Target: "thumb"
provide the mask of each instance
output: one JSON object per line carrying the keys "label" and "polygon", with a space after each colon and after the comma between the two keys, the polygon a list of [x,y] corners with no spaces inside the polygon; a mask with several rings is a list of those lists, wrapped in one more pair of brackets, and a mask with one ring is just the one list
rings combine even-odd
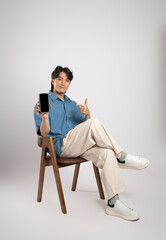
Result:
{"label": "thumb", "polygon": [[87,106],[87,102],[88,98],[86,98],[85,101],[84,105],[85,103]]}

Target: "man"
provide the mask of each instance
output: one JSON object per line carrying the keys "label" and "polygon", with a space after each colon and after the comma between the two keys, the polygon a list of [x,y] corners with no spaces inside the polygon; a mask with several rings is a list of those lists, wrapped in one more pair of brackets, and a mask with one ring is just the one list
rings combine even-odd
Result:
{"label": "man", "polygon": [[121,175],[120,168],[137,169],[143,169],[149,165],[149,160],[145,158],[140,157],[124,152],[121,148],[115,141],[102,124],[101,122],[95,119],[91,119],[90,112],[86,98],[84,104],[78,104],[65,95],[73,78],[73,75],[69,68],[65,67],[57,66],[51,76],[51,89],[49,93],[50,110],[49,113],[41,113],[39,103],[37,103],[34,109],[34,116],[37,134],[44,136],[52,136],[54,140],[54,144],[57,157],[76,157],[80,156],[93,162],[98,167],[102,169],[101,174],[101,178],[108,196],[108,201],[106,209],[106,213],[112,216],[120,217],[126,220],[134,221],[139,219],[138,213],[132,209],[127,207],[119,198],[119,193],[125,191],[125,186]]}

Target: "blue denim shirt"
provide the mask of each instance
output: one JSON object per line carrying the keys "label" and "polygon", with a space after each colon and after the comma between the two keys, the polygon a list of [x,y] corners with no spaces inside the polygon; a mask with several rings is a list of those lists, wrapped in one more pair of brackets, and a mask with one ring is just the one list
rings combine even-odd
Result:
{"label": "blue denim shirt", "polygon": [[[53,137],[54,144],[55,150],[57,157],[60,157],[60,155],[63,139],[66,134],[72,129],[76,126],[81,123],[85,120],[85,115],[80,113],[79,108],[79,107],[75,105],[78,104],[74,101],[70,100],[70,98],[65,95],[64,97],[64,101],[63,101],[51,91],[50,90],[48,94],[49,96],[49,102],[51,105],[49,115],[50,131],[48,135],[48,136]],[[40,126],[42,121],[41,117],[37,115],[36,111],[34,110],[33,114],[35,122],[36,133],[41,136],[40,130]]]}

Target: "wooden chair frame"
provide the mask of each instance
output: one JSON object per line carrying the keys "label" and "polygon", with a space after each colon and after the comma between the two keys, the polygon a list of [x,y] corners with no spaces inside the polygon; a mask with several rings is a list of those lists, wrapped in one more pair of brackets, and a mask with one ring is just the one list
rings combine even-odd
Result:
{"label": "wooden chair frame", "polygon": [[[74,191],[76,190],[77,181],[80,167],[80,163],[86,162],[88,161],[80,157],[74,158],[57,158],[56,155],[54,146],[53,139],[52,137],[42,137],[42,151],[41,156],[40,171],[39,175],[38,192],[37,201],[40,202],[42,201],[42,197],[43,185],[44,181],[45,167],[50,166],[52,166],[54,174],[58,192],[61,208],[62,211],[65,215],[67,212],[66,205],[65,203],[63,191],[60,177],[59,168],[66,167],[66,166],[75,165],[75,169],[74,174],[72,186],[71,190]],[[98,168],[92,163],[96,179],[99,192],[100,196],[101,199],[105,199],[102,185]],[[49,151],[50,155],[47,155],[47,149],[49,149]]]}

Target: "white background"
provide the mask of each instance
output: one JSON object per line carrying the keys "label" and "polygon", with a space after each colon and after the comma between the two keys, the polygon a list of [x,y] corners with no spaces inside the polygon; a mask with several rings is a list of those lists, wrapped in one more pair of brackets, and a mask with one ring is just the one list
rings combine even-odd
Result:
{"label": "white background", "polygon": [[[54,1],[48,0],[28,0],[1,0],[0,5],[1,45],[1,92],[0,96],[1,112],[0,124],[1,130],[0,184],[1,189],[0,206],[0,238],[4,240],[37,239],[74,239],[129,239],[165,238],[165,218],[166,210],[165,206],[166,130],[165,124],[166,120],[165,70],[166,50],[166,1],[162,0],[96,0],[69,0]],[[81,166],[77,189],[74,193],[70,191],[73,172],[73,167],[65,168],[60,170],[68,213],[64,216],[61,212],[52,169],[48,168],[46,172],[42,204],[36,202],[40,157],[40,150],[37,146],[33,113],[34,106],[38,99],[38,93],[50,91],[51,73],[58,64],[69,68],[73,72],[74,78],[66,95],[82,104],[87,96],[92,117],[100,120],[119,144],[126,152],[150,158],[150,166],[142,171],[122,170],[127,189],[126,193],[121,194],[121,200],[138,211],[140,215],[140,220],[133,223],[105,215],[104,211],[106,204],[106,200],[100,200],[98,194],[93,172],[90,162]]]}

